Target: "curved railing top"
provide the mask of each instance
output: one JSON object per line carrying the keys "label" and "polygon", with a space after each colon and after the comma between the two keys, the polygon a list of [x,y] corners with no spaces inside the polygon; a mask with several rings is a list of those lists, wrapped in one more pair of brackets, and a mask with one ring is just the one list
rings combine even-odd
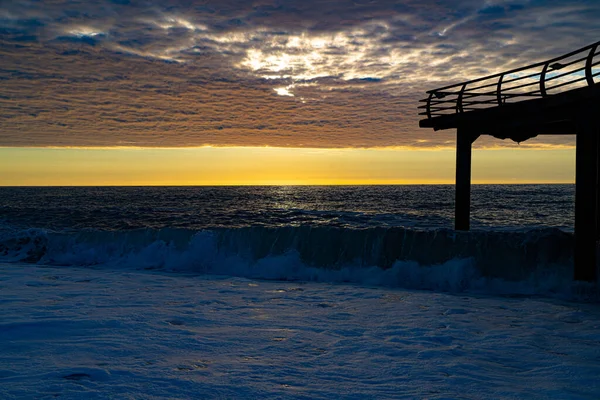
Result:
{"label": "curved railing top", "polygon": [[513,103],[528,99],[543,97],[584,86],[591,86],[595,84],[594,78],[600,74],[600,61],[593,61],[599,53],[600,41],[567,54],[545,61],[496,74],[428,91],[428,98],[419,101],[426,104],[418,108],[425,110],[418,115],[426,115],[429,119],[439,116],[460,113],[503,105],[507,103]]}

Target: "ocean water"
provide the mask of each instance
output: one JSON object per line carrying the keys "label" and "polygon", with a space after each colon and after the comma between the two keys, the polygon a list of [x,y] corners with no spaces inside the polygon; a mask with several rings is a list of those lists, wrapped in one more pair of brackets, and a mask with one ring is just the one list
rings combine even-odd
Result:
{"label": "ocean water", "polygon": [[572,266],[574,185],[474,185],[472,192],[472,232],[453,231],[454,188],[448,184],[423,186],[302,186],[276,187],[122,187],[0,188],[0,262],[14,262],[56,266],[129,268],[217,274],[269,279],[338,281],[457,291],[472,290],[549,294],[568,290]]}
{"label": "ocean water", "polygon": [[202,398],[295,399],[600,399],[600,316],[598,286],[575,284],[572,280],[573,185],[539,186],[474,186],[473,191],[473,232],[453,232],[453,190],[452,186],[166,188],[0,188],[0,399]]}
{"label": "ocean water", "polygon": [[[454,187],[450,185],[424,185],[420,186],[274,186],[252,187],[76,187],[0,188],[0,226],[62,230],[93,229],[115,231],[138,229],[186,228],[191,229],[236,228],[253,226],[276,227],[299,226],[320,226],[348,228],[395,227],[412,227],[420,229],[452,228],[454,209]],[[572,232],[574,216],[574,185],[472,185],[472,227],[477,230],[522,230],[552,227]]]}

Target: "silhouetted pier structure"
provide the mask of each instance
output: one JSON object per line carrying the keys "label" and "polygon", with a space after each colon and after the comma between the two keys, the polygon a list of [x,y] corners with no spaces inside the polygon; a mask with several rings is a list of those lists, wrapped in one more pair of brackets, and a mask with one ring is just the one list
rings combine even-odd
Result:
{"label": "silhouetted pier structure", "polygon": [[576,134],[575,246],[574,253],[574,276],[576,280],[597,281],[596,242],[600,237],[600,161],[600,84],[595,84],[595,77],[600,75],[599,60],[595,61],[600,41],[563,56],[528,66],[473,80],[428,91],[428,98],[420,101],[426,103],[420,107],[427,118],[420,121],[420,127],[437,130],[457,129],[455,230],[470,230],[471,147],[473,142],[481,135],[489,135],[502,139],[510,138],[518,143],[539,135]]}

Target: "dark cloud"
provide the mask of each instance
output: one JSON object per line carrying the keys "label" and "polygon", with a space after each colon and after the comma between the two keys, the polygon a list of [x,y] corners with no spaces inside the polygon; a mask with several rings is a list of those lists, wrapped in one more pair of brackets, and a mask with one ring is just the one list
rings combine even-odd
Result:
{"label": "dark cloud", "polygon": [[[588,1],[504,0],[413,0],[397,1],[355,0],[268,0],[172,1],[100,0],[92,2],[74,0],[0,1],[0,146],[155,146],[254,145],[317,147],[447,146],[453,133],[434,133],[417,129],[418,118],[416,107],[425,90],[536,61],[575,49],[599,39],[600,3]],[[553,137],[547,143],[570,143],[568,138]]]}

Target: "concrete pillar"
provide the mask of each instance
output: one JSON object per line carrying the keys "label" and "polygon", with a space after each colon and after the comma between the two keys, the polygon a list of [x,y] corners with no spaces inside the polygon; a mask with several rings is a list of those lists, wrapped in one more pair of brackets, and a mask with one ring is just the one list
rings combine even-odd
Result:
{"label": "concrete pillar", "polygon": [[467,130],[459,128],[457,132],[456,172],[455,199],[455,230],[468,231],[470,228],[470,200],[471,172],[472,144],[478,136]]}
{"label": "concrete pillar", "polygon": [[[596,155],[597,157],[596,162],[597,166],[596,185],[596,240],[599,241],[600,239],[600,136],[598,136],[596,142],[597,146],[597,150]],[[597,134],[600,134],[600,129],[596,129]]]}
{"label": "concrete pillar", "polygon": [[578,122],[578,129],[576,141],[576,182],[575,205],[575,238],[574,261],[574,279],[581,281],[597,281],[596,251],[596,240],[598,232],[597,212],[598,200],[597,196],[598,184],[598,136],[599,130],[593,114],[581,115]]}

